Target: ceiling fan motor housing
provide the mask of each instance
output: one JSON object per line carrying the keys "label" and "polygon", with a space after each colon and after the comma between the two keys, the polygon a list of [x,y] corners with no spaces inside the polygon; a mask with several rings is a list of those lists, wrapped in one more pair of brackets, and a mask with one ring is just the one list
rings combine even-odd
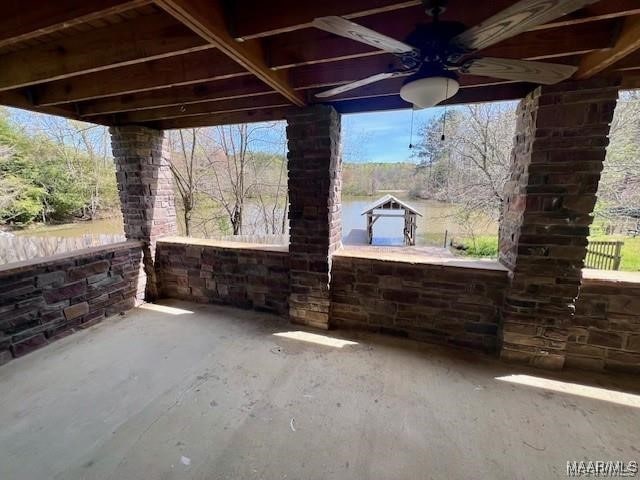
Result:
{"label": "ceiling fan motor housing", "polygon": [[[465,30],[466,27],[462,24],[457,22],[435,22],[427,24],[418,24],[413,32],[407,37],[406,42],[420,50],[420,56],[419,63],[441,64],[447,66],[450,64],[449,59],[463,55],[464,51],[450,41],[454,37]],[[414,64],[410,66],[405,64],[407,68],[418,66]]]}

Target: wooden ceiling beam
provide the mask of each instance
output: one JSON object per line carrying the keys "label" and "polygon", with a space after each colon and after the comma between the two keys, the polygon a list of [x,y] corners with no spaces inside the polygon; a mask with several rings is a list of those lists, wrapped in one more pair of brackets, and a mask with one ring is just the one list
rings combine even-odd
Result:
{"label": "wooden ceiling beam", "polygon": [[[23,92],[17,91],[7,91],[5,92],[0,92],[0,104],[5,105],[9,105],[16,108],[41,113],[58,116],[74,120],[81,120],[81,119],[76,110],[69,106],[56,106],[42,107],[33,105],[28,97]],[[103,122],[94,122],[98,124]]]}
{"label": "wooden ceiling beam", "polygon": [[[460,91],[453,97],[439,105],[448,105],[491,102],[521,99],[536,87],[536,85],[525,83],[516,83],[506,85],[464,89]],[[406,109],[413,108],[410,104],[401,99],[399,95],[389,95],[370,98],[355,99],[329,102],[342,114],[393,110]]]}
{"label": "wooden ceiling beam", "polygon": [[53,105],[72,102],[77,102],[100,98],[205,82],[250,75],[247,71],[212,46],[206,50],[112,69],[107,72],[100,72],[81,75],[58,81],[34,86],[34,98],[38,105]]}
{"label": "wooden ceiling beam", "polygon": [[621,83],[623,89],[640,89],[640,71],[624,71],[622,77],[622,85]]}
{"label": "wooden ceiling beam", "polygon": [[593,52],[583,57],[580,62],[578,70],[574,76],[576,79],[587,79],[599,73],[612,66],[629,55],[640,49],[640,14],[626,18],[615,43],[612,48],[604,51]]}
{"label": "wooden ceiling beam", "polygon": [[239,42],[232,38],[226,26],[221,0],[155,0],[156,4],[165,10],[208,42],[220,50],[294,104],[300,106],[304,106],[304,98],[289,85],[286,73],[273,71],[267,65],[262,45],[256,40],[244,42]]}
{"label": "wooden ceiling beam", "polygon": [[157,14],[141,17],[130,22],[124,22],[77,34],[34,47],[13,52],[0,56],[0,91],[66,78],[77,75],[197,51],[211,47],[199,37],[163,12]]}
{"label": "wooden ceiling beam", "polygon": [[92,116],[173,106],[179,106],[215,100],[226,100],[245,97],[253,97],[273,93],[273,89],[251,75],[232,79],[216,81],[201,84],[177,87],[106,98],[94,101],[78,103],[79,114],[85,119],[90,120]]}
{"label": "wooden ceiling beam", "polygon": [[0,47],[2,47],[21,42],[80,24],[124,12],[128,10],[146,5],[151,0],[57,0],[53,1],[27,0],[4,0],[2,7],[2,18],[0,22]]}
{"label": "wooden ceiling beam", "polygon": [[[272,93],[254,97],[244,97],[233,99],[207,101],[193,104],[141,110],[132,112],[126,112],[114,114],[110,120],[108,116],[103,120],[119,124],[132,124],[193,116],[197,116],[220,113],[231,113],[231,112],[290,106],[290,103],[285,100],[279,93]],[[91,117],[92,120],[101,117]]]}
{"label": "wooden ceiling beam", "polygon": [[[273,121],[285,119],[288,115],[297,111],[298,107],[277,107],[279,108],[242,111],[227,113],[177,118],[144,123],[144,125],[158,129],[170,129],[203,127],[219,125]],[[499,89],[490,87],[485,91],[476,91],[480,89],[468,89],[468,91],[462,91],[450,100],[447,104],[459,104],[510,100],[521,99],[536,86],[529,84],[502,85]],[[330,103],[339,111],[343,113],[349,113],[407,109],[412,107],[396,95],[357,100],[348,100]]]}
{"label": "wooden ceiling beam", "polygon": [[[489,48],[482,52],[488,55],[506,58],[541,59],[572,55],[611,47],[617,20],[600,20],[597,24],[580,24],[570,27],[561,27],[540,31],[525,32]],[[279,69],[355,58],[383,54],[381,51],[367,45],[317,30],[307,30],[287,33],[264,41],[271,53],[270,60],[272,68]],[[391,21],[382,15],[367,18],[366,26],[394,38],[405,38],[414,27],[408,18],[401,21]]]}
{"label": "wooden ceiling beam", "polygon": [[[373,14],[386,13],[387,22],[393,22],[395,17],[402,16],[411,20],[410,25],[429,22],[430,18],[426,15],[420,1],[382,0],[326,0],[314,2],[291,2],[287,0],[234,0],[230,5],[235,37],[241,39],[259,38],[281,34],[311,27],[311,23],[314,18],[330,15],[341,15],[364,25]],[[616,18],[636,14],[640,8],[636,0],[604,0],[544,25],[534,28],[537,30],[586,23],[611,18]],[[499,0],[471,2],[467,0],[448,0],[447,9],[441,17],[444,21],[454,20],[471,27],[515,3],[515,0]],[[274,10],[280,14],[274,15]]]}
{"label": "wooden ceiling beam", "polygon": [[204,127],[246,123],[269,122],[283,120],[289,115],[299,110],[299,107],[290,106],[288,107],[279,107],[267,109],[244,111],[187,117],[163,120],[145,123],[144,125],[153,128],[163,130]]}
{"label": "wooden ceiling beam", "polygon": [[[324,89],[358,80],[397,67],[396,58],[390,54],[385,54],[324,64],[309,65],[292,69],[291,74],[292,83],[296,89],[303,90],[318,88]],[[462,87],[494,83],[498,80],[469,75],[460,75],[460,83]],[[407,78],[397,78],[399,86]]]}
{"label": "wooden ceiling beam", "polygon": [[630,70],[636,70],[640,69],[640,50],[630,54],[616,63],[611,69],[623,71]]}
{"label": "wooden ceiling beam", "polygon": [[[245,96],[263,95],[273,91],[254,77],[243,76],[243,77],[208,82],[194,85],[159,89],[77,103],[82,116],[86,117],[121,112],[176,106],[221,100],[231,100]],[[316,103],[316,99],[306,94],[306,90],[315,89],[313,93],[385,70],[395,57],[389,55],[372,57],[333,63],[329,69],[327,65],[313,65],[294,69],[291,76],[294,88],[307,97],[310,103]],[[462,88],[508,83],[500,80],[463,74],[460,79]],[[396,83],[380,82],[386,85],[397,85],[398,90],[403,79],[396,79]],[[381,87],[373,86],[374,90]]]}
{"label": "wooden ceiling beam", "polygon": [[[242,40],[254,39],[297,30],[310,27],[313,18],[331,15],[336,15],[351,19],[408,8],[418,9],[424,16],[424,10],[419,8],[422,0],[325,0],[314,2],[292,2],[285,0],[273,0],[269,2],[248,0],[238,0],[230,3],[230,16],[233,20],[234,28],[233,33],[235,38]],[[273,11],[282,12],[277,15],[273,15]]]}
{"label": "wooden ceiling beam", "polygon": [[577,11],[571,13],[549,23],[535,27],[530,30],[541,30],[550,28],[563,27],[584,23],[592,22],[600,20],[620,18],[628,16],[640,14],[640,3],[636,0],[605,0],[589,5]]}

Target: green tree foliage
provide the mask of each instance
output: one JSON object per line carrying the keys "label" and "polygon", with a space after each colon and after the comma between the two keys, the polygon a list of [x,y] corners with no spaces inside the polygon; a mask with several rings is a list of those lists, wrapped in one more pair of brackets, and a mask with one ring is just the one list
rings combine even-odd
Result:
{"label": "green tree foliage", "polygon": [[411,163],[344,163],[342,170],[342,194],[348,196],[372,196],[381,191],[388,190],[407,190],[412,188],[415,183],[415,165]]}
{"label": "green tree foliage", "polygon": [[[64,221],[74,218],[94,218],[99,212],[110,211],[117,207],[117,193],[113,163],[111,159],[96,155],[88,141],[88,137],[80,132],[77,137],[59,136],[28,132],[14,124],[6,112],[0,111],[0,196],[0,223],[21,226],[37,221],[46,222]],[[65,125],[69,131],[78,132],[84,125]]]}

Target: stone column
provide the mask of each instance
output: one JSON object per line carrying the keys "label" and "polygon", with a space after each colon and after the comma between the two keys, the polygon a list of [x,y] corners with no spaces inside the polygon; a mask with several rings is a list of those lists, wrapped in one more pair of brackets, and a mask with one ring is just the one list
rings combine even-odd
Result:
{"label": "stone column", "polygon": [[501,358],[508,360],[559,370],[564,364],[564,352],[581,283],[581,275],[598,184],[608,143],[608,135],[618,93],[618,84],[609,80],[579,82],[570,82],[538,88],[521,101],[517,114],[516,134],[512,155],[511,176],[505,187],[504,217],[500,229],[500,260],[510,271],[510,283],[504,304]]}
{"label": "stone column", "polygon": [[289,215],[290,225],[290,281],[289,314],[292,322],[325,329],[329,328],[329,283],[331,254],[341,246],[341,171],[340,116],[331,106],[314,106],[303,109],[288,117],[287,135],[288,141],[288,185],[290,205]]}
{"label": "stone column", "polygon": [[177,229],[173,186],[169,163],[169,151],[164,132],[138,126],[110,127],[113,154],[116,166],[116,174],[126,237],[128,239],[145,241],[145,245],[137,297],[139,301],[145,300],[152,301],[158,297],[157,281],[154,266],[156,240],[161,236],[177,234]]}

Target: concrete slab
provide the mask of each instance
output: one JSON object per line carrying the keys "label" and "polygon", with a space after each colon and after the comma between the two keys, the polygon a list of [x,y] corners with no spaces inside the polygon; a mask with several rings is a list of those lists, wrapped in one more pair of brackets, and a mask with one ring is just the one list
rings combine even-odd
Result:
{"label": "concrete slab", "polygon": [[637,378],[619,376],[614,380],[595,374],[553,374],[508,366],[486,356],[373,335],[349,335],[345,332],[313,332],[312,336],[276,317],[258,313],[172,301],[163,306],[147,306],[69,337],[0,368],[0,476],[3,480],[74,479],[454,479],[462,478],[523,479],[565,478],[567,460],[640,460],[640,400]]}

